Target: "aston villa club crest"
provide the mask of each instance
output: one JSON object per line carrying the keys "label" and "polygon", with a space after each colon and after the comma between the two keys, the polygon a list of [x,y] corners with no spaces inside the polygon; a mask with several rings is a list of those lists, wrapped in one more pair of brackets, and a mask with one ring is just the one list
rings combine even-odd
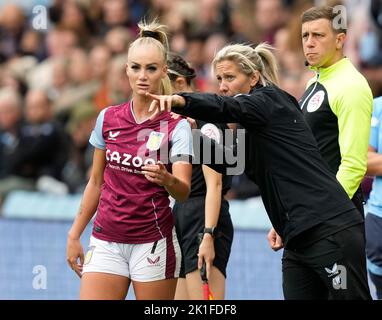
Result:
{"label": "aston villa club crest", "polygon": [[152,131],[146,144],[147,149],[151,150],[149,151],[154,151],[159,149],[161,145],[163,139],[165,135],[164,133]]}

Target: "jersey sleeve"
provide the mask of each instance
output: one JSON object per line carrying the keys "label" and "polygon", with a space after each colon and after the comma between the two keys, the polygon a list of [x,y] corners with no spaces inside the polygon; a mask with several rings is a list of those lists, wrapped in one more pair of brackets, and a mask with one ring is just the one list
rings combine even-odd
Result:
{"label": "jersey sleeve", "polygon": [[177,161],[185,160],[189,161],[190,157],[194,157],[193,146],[193,142],[191,128],[187,120],[183,118],[176,126],[172,134],[171,141],[172,146],[170,152],[170,158],[173,163]]}
{"label": "jersey sleeve", "polygon": [[382,97],[374,99],[374,108],[371,122],[370,139],[369,145],[374,148],[377,152],[381,153],[381,150],[378,150],[378,135],[380,130],[382,118]]}
{"label": "jersey sleeve", "polygon": [[94,146],[96,148],[103,150],[106,148],[105,143],[102,132],[103,127],[104,117],[106,110],[107,109],[103,109],[100,113],[97,118],[95,127],[92,132],[89,140],[90,144]]}
{"label": "jersey sleeve", "polygon": [[345,190],[351,199],[359,186],[366,172],[367,166],[367,155],[369,142],[371,118],[373,106],[373,97],[370,89],[367,85],[363,86],[348,86],[346,91],[342,92],[334,102],[332,108],[338,119],[339,139],[339,143],[341,158],[341,163],[336,175],[337,179]]}

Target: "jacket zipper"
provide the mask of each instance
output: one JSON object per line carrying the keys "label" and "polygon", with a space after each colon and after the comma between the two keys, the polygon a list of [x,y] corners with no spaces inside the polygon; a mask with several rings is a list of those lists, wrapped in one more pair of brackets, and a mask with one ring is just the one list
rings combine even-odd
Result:
{"label": "jacket zipper", "polygon": [[305,104],[314,92],[318,84],[319,79],[320,75],[319,70],[316,75],[316,79],[315,84],[313,88],[307,97],[306,97],[301,106],[301,110],[302,110]]}

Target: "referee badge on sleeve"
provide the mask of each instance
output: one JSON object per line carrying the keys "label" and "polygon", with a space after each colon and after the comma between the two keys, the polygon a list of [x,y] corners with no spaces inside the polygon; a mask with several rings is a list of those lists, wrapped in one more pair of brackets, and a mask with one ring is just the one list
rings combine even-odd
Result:
{"label": "referee badge on sleeve", "polygon": [[151,150],[149,151],[154,151],[159,149],[160,147],[165,134],[161,132],[158,132],[152,131],[146,144],[147,149]]}

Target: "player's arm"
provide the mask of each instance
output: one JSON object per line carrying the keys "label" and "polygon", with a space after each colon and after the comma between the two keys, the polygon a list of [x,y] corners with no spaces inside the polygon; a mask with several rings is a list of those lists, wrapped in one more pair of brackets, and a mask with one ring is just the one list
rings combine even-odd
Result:
{"label": "player's arm", "polygon": [[[205,227],[216,227],[217,225],[220,213],[222,197],[222,175],[207,166],[203,165],[202,168],[206,184],[207,190],[205,200]],[[213,236],[209,233],[205,233],[202,240],[201,244],[199,248],[198,268],[200,269],[202,265],[204,259],[206,263],[207,273],[207,277],[209,277],[211,270],[212,264],[215,257],[214,240]]]}
{"label": "player's arm", "polygon": [[[96,211],[98,205],[101,192],[101,187],[104,180],[103,176],[106,163],[106,149],[102,131],[104,116],[107,109],[103,109],[97,117],[96,125],[92,133],[89,142],[95,147],[94,151],[93,160],[90,177],[83,195],[78,213],[68,233],[67,244],[67,261],[71,268],[81,277],[82,266],[84,262],[83,248],[80,242],[80,238],[84,230]],[[77,262],[79,258],[80,263]]]}
{"label": "player's arm", "polygon": [[[95,149],[90,179],[85,189],[78,213],[68,233],[67,248],[67,260],[72,269],[81,277],[82,266],[84,262],[84,256],[82,247],[80,242],[80,238],[87,225],[94,215],[98,205],[101,192],[101,187],[103,183],[103,175],[106,161],[105,158],[105,150]],[[77,262],[78,258],[80,259],[80,263]]]}
{"label": "player's arm", "polygon": [[370,146],[369,149],[368,154],[367,173],[369,175],[378,176],[382,176],[382,154],[376,152],[374,148]]}
{"label": "player's arm", "polygon": [[172,166],[172,173],[168,172],[165,166],[162,162],[158,161],[158,163],[154,165],[146,165],[142,167],[142,172],[149,181],[157,184],[164,187],[171,197],[178,201],[184,201],[188,198],[191,188],[191,184],[192,164],[182,161],[175,162]]}
{"label": "player's arm", "polygon": [[85,189],[78,213],[70,230],[68,236],[73,239],[79,239],[83,231],[96,212],[101,192],[101,188],[103,183],[103,177],[105,165],[106,164],[105,151],[95,148],[90,178]]}
{"label": "player's arm", "polygon": [[181,161],[177,161],[172,166],[172,174],[169,173],[170,176],[169,183],[165,185],[166,190],[172,197],[178,201],[185,201],[188,197],[190,193],[191,187],[192,164]]}

